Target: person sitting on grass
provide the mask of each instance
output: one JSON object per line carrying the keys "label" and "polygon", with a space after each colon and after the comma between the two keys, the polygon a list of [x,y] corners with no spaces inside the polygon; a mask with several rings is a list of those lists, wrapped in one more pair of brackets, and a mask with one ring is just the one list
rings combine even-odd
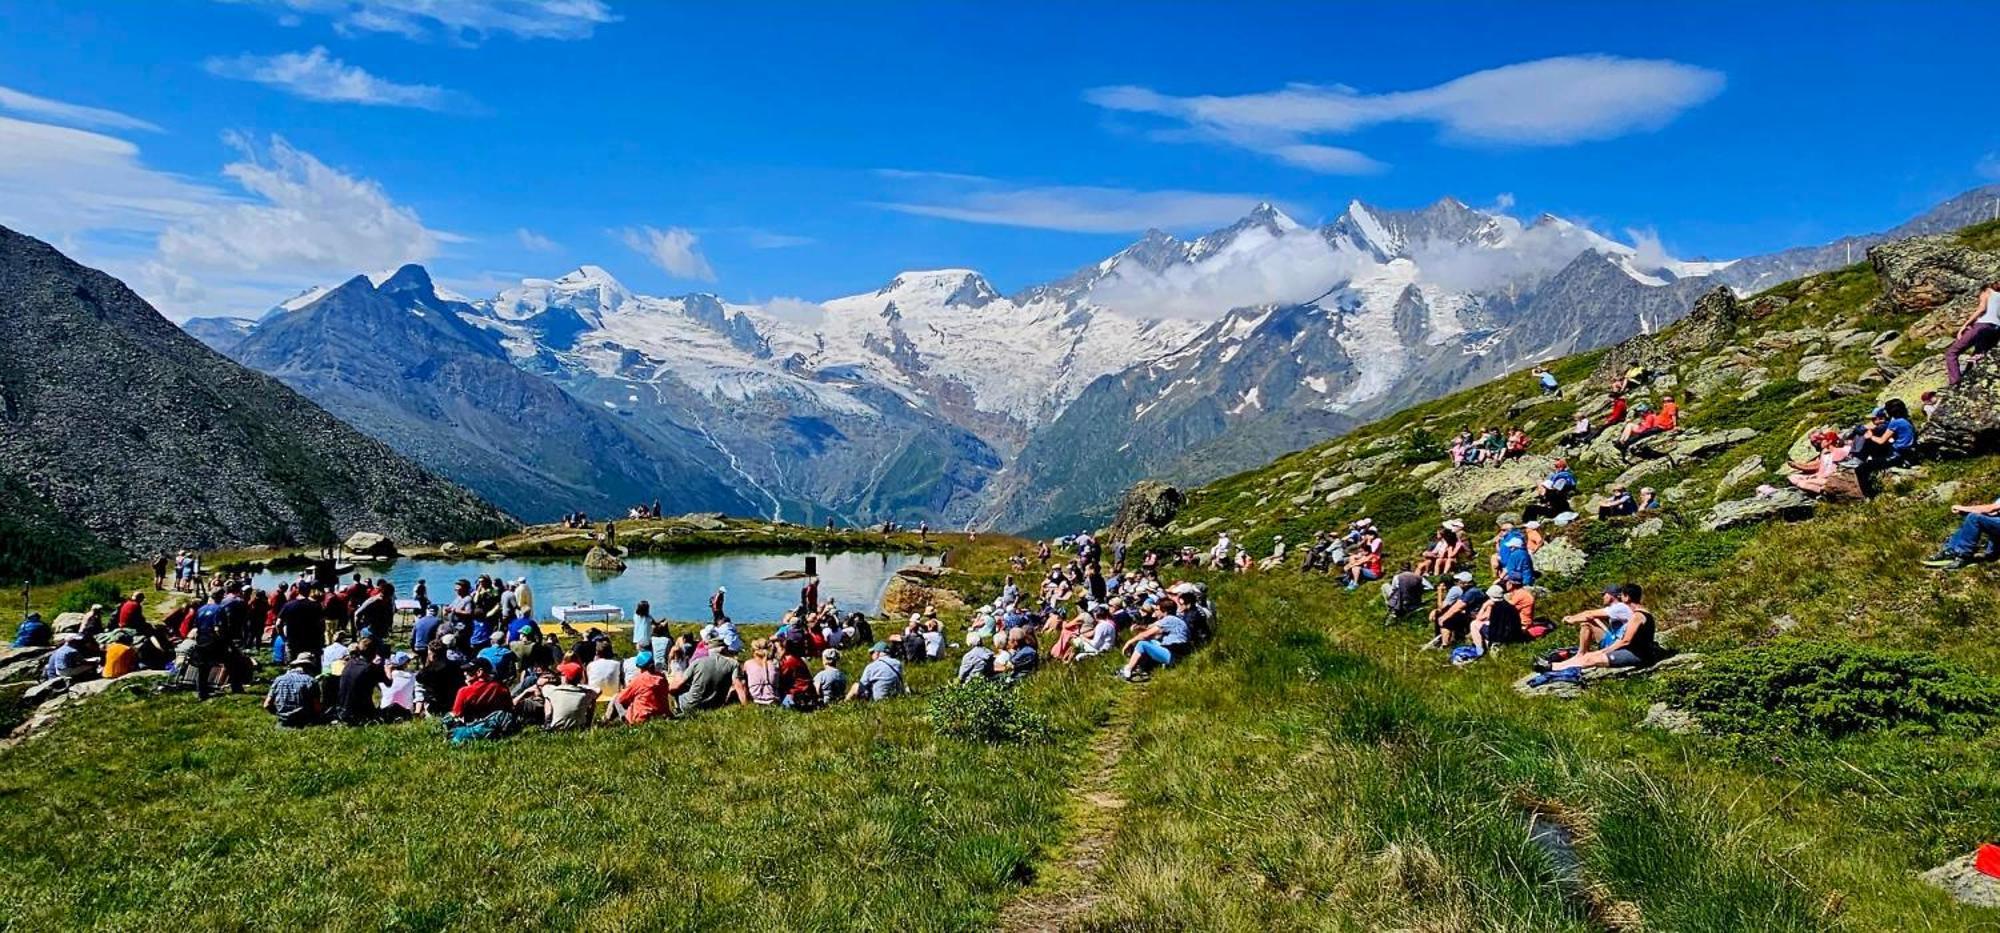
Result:
{"label": "person sitting on grass", "polygon": [[1129,661],[1116,675],[1129,682],[1157,667],[1170,666],[1186,654],[1191,644],[1187,623],[1177,613],[1177,604],[1172,596],[1163,594],[1153,600],[1150,609],[1154,621],[1129,638],[1122,649]]}
{"label": "person sitting on grass", "polygon": [[317,679],[313,672],[316,665],[316,658],[310,652],[293,657],[286,672],[275,679],[269,687],[262,705],[265,710],[274,714],[280,727],[297,728],[318,724],[323,721]]}
{"label": "person sitting on grass", "polygon": [[376,702],[377,687],[387,687],[390,678],[373,656],[375,645],[373,636],[365,635],[360,638],[338,677],[334,713],[336,721],[346,725],[358,726],[385,721],[384,711]]}
{"label": "person sitting on grass", "polygon": [[1010,681],[1018,681],[1034,673],[1039,668],[1040,656],[1033,633],[1026,628],[1016,628],[1008,631],[1007,658],[1007,667]]}
{"label": "person sitting on grass", "polygon": [[1560,393],[1560,385],[1553,373],[1543,367],[1538,366],[1533,368],[1531,372],[1538,379],[1543,395],[1554,395]]}
{"label": "person sitting on grass", "polygon": [[1508,434],[1502,459],[1514,459],[1525,455],[1530,447],[1531,442],[1528,434],[1516,425]]}
{"label": "person sitting on grass", "polygon": [[890,647],[886,642],[877,641],[870,648],[870,661],[849,691],[848,699],[870,702],[892,699],[905,693],[902,662],[891,656]]}
{"label": "person sitting on grass", "polygon": [[1639,505],[1625,487],[1615,484],[1608,495],[1597,505],[1597,514],[1600,519],[1628,516],[1636,514]]}
{"label": "person sitting on grass", "polygon": [[1422,605],[1424,589],[1427,585],[1423,576],[1416,571],[1411,563],[1405,561],[1396,575],[1392,578],[1385,594],[1385,602],[1392,621],[1417,609]]}
{"label": "person sitting on grass", "polygon": [[1122,612],[1122,598],[1114,597],[1111,605],[1098,605],[1093,612],[1094,621],[1086,639],[1077,652],[1078,659],[1092,657],[1111,651],[1116,646],[1117,626],[1114,615],[1114,606]]}
{"label": "person sitting on grass", "polygon": [[1810,443],[1815,453],[1811,458],[1799,461],[1788,461],[1786,465],[1791,472],[1785,477],[1791,485],[1809,494],[1817,495],[1824,491],[1827,484],[1839,470],[1839,464],[1849,456],[1851,451],[1839,433],[1831,430],[1811,434]]}
{"label": "person sitting on grass", "polygon": [[2000,498],[1990,503],[1952,506],[1952,512],[1962,516],[1958,527],[1935,556],[1923,562],[1925,566],[1937,569],[1952,570],[1962,569],[1977,560],[1990,560],[2000,555]]}
{"label": "person sitting on grass", "polygon": [[472,662],[466,684],[457,691],[451,707],[451,717],[461,722],[473,722],[493,713],[511,710],[512,698],[505,685],[495,679],[491,665],[481,658]]}
{"label": "person sitting on grass", "polygon": [[1458,533],[1447,527],[1440,527],[1434,534],[1432,543],[1424,552],[1417,566],[1419,574],[1426,577],[1449,574],[1467,552],[1467,547]]}
{"label": "person sitting on grass", "polygon": [[1539,483],[1536,492],[1536,499],[1523,510],[1524,519],[1554,518],[1571,511],[1571,497],[1577,489],[1576,476],[1570,471],[1567,459],[1559,458],[1554,461],[1552,472]]}
{"label": "person sitting on grass", "polygon": [[651,651],[640,651],[633,656],[636,672],[608,705],[605,714],[605,722],[622,722],[628,725],[636,725],[657,719],[672,719],[674,703],[669,681],[658,670]]}
{"label": "person sitting on grass", "polygon": [[131,629],[119,628],[112,632],[109,643],[105,647],[101,673],[102,678],[108,680],[115,679],[135,671],[138,665],[138,653],[134,645],[134,633]]}
{"label": "person sitting on grass", "polygon": [[[1601,591],[1601,607],[1564,616],[1561,622],[1578,626],[1576,655],[1600,650],[1623,640],[1632,617],[1630,607],[1623,601],[1624,587],[1613,583]],[[1532,666],[1536,671],[1544,672],[1553,669],[1552,664],[1538,658]]]}
{"label": "person sitting on grass", "polygon": [[1345,588],[1350,591],[1357,589],[1362,582],[1380,580],[1382,573],[1382,557],[1380,540],[1371,529],[1364,538],[1357,551],[1349,557],[1344,568]]}
{"label": "person sitting on grass", "polygon": [[581,683],[580,673],[573,669],[561,674],[561,683],[542,686],[540,692],[544,709],[544,728],[549,731],[581,731],[589,728],[596,713],[596,705],[600,694]]}
{"label": "person sitting on grass", "polygon": [[1525,584],[1533,584],[1535,572],[1528,530],[1516,527],[1512,522],[1502,522],[1494,541],[1494,554],[1491,560],[1491,571],[1496,579],[1504,575],[1509,576]]}
{"label": "person sitting on grass", "polygon": [[1678,407],[1673,397],[1669,395],[1664,397],[1659,411],[1650,411],[1642,404],[1635,409],[1642,415],[1638,420],[1625,428],[1615,445],[1620,451],[1628,451],[1632,444],[1642,439],[1676,430],[1678,426]]}
{"label": "person sitting on grass", "polygon": [[1528,641],[1526,626],[1531,623],[1534,598],[1531,589],[1511,577],[1502,577],[1500,581],[1486,591],[1487,598],[1471,629],[1470,638],[1480,657],[1495,645]]}
{"label": "person sitting on grass", "polygon": [[667,692],[679,698],[679,709],[683,712],[719,709],[730,704],[751,705],[746,676],[735,656],[736,652],[719,632],[706,642],[706,653],[693,660],[682,675],[668,684]]}
{"label": "person sitting on grass", "polygon": [[1466,638],[1475,618],[1486,600],[1486,593],[1474,585],[1471,572],[1459,572],[1454,579],[1456,584],[1446,595],[1444,604],[1432,613],[1436,636],[1424,648],[1449,648]]}
{"label": "person sitting on grass", "polygon": [[[1597,629],[1591,621],[1580,621],[1579,651],[1573,657],[1550,666],[1552,671],[1603,667],[1608,668],[1642,667],[1657,662],[1661,654],[1656,637],[1656,622],[1650,610],[1642,604],[1643,592],[1637,583],[1626,583],[1621,586],[1607,588],[1608,603],[1602,617],[1606,626],[1616,624],[1615,628]],[[1600,632],[1597,649],[1590,651],[1588,636],[1594,631]],[[1609,610],[1614,604],[1623,611],[1613,615]],[[1596,613],[1584,613],[1577,616],[1590,616]]]}
{"label": "person sitting on grass", "polygon": [[1899,399],[1891,398],[1871,414],[1871,424],[1861,432],[1859,441],[1852,448],[1858,483],[1864,495],[1871,497],[1878,491],[1874,479],[1881,470],[1909,466],[1914,464],[1916,435],[1905,404]]}
{"label": "person sitting on grass", "polygon": [[844,699],[848,691],[848,680],[845,673],[838,667],[841,655],[839,649],[829,648],[821,652],[822,669],[814,675],[813,682],[814,689],[818,692],[821,707],[829,706]]}
{"label": "person sitting on grass", "polygon": [[796,711],[806,712],[820,708],[819,697],[813,681],[813,676],[804,659],[807,643],[795,640],[784,642],[781,647],[782,655],[777,663],[777,687],[782,707]]}

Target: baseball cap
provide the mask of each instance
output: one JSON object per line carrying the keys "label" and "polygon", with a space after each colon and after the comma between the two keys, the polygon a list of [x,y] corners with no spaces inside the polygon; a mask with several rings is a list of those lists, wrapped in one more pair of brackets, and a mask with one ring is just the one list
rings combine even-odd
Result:
{"label": "baseball cap", "polygon": [[1456,574],[1454,578],[1457,582],[1464,583],[1468,583],[1473,582],[1474,576],[1468,571],[1461,571]]}
{"label": "baseball cap", "polygon": [[877,641],[870,648],[870,653],[887,653],[889,649],[888,643],[881,641]]}
{"label": "baseball cap", "polygon": [[651,666],[654,662],[654,657],[651,651],[641,651],[636,654],[633,660],[635,666],[642,668]]}
{"label": "baseball cap", "polygon": [[822,660],[828,663],[837,663],[840,657],[840,653],[838,649],[832,648],[828,648],[822,651],[821,656]]}
{"label": "baseball cap", "polygon": [[390,659],[391,664],[395,666],[400,666],[408,663],[414,658],[409,652],[401,651],[393,653]]}

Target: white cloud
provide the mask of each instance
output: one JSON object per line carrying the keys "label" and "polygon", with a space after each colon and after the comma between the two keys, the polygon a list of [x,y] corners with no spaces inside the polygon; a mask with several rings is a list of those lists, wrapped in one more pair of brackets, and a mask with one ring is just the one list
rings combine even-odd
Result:
{"label": "white cloud", "polygon": [[1171,190],[1145,191],[1111,187],[1069,186],[1020,187],[972,176],[881,169],[881,177],[914,182],[915,189],[896,199],[874,202],[874,206],[904,213],[974,223],[1091,233],[1133,232],[1153,228],[1180,230],[1221,225],[1234,221],[1266,198],[1256,195]]}
{"label": "white cloud", "polygon": [[528,250],[540,252],[555,252],[561,249],[560,245],[550,238],[537,232],[524,227],[516,229],[515,236],[520,245]]}
{"label": "white cloud", "polygon": [[52,121],[60,124],[118,130],[132,130],[160,132],[161,128],[153,123],[111,110],[66,103],[25,93],[8,87],[0,86],[0,109],[30,117]]}
{"label": "white cloud", "polygon": [[1313,229],[1303,229],[1227,251],[1195,265],[1176,264],[1158,272],[1122,262],[1109,276],[1091,288],[1091,300],[1135,317],[1212,320],[1235,308],[1269,304],[1295,304],[1313,300],[1360,271],[1366,261],[1358,254],[1336,251]]}
{"label": "white cloud", "polygon": [[213,209],[167,228],[159,237],[159,255],[167,265],[186,270],[218,270],[297,279],[395,267],[408,262],[424,262],[437,254],[441,243],[461,239],[426,227],[413,209],[394,203],[376,182],[346,174],[289,145],[282,137],[273,136],[262,150],[243,137],[230,140],[243,157],[222,170],[251,196],[249,201]]}
{"label": "white cloud", "polygon": [[305,52],[289,52],[266,56],[245,54],[231,58],[212,57],[205,62],[206,71],[221,77],[255,82],[280,89],[309,100],[383,106],[410,107],[436,111],[474,106],[465,96],[435,85],[395,83],[334,57],[323,47],[315,47]]}
{"label": "white cloud", "polygon": [[386,33],[420,40],[438,36],[455,41],[474,42],[494,34],[506,34],[523,39],[571,40],[589,38],[597,26],[618,21],[604,0],[237,0],[280,10],[280,23],[299,14],[326,16],[342,34]]}
{"label": "white cloud", "polygon": [[1435,124],[1446,138],[1464,142],[1522,145],[1562,145],[1658,128],[1690,108],[1711,99],[1724,88],[1722,73],[1673,61],[1588,55],[1549,58],[1478,71],[1426,89],[1369,94],[1344,85],[1293,84],[1276,91],[1238,95],[1169,96],[1141,86],[1102,87],[1086,92],[1085,99],[1105,109],[1166,117],[1179,125],[1159,135],[1169,138],[1196,138],[1255,151],[1314,171],[1349,174],[1378,170],[1381,164],[1360,152],[1322,144],[1316,137],[1345,135],[1379,124],[1406,122]]}
{"label": "white cloud", "polygon": [[619,238],[625,245],[644,256],[658,267],[679,278],[713,281],[717,278],[711,266],[698,250],[698,236],[685,228],[671,227],[663,231],[650,226],[643,226],[616,231]]}
{"label": "white cloud", "polygon": [[826,320],[827,309],[819,303],[792,297],[776,297],[763,304],[761,310],[768,316],[784,324],[807,331],[817,330]]}
{"label": "white cloud", "polygon": [[95,230],[123,234],[156,232],[173,221],[199,215],[224,198],[218,190],[177,175],[158,171],[142,164],[139,147],[125,140],[99,133],[0,116],[0,193],[0,222],[29,234],[49,238],[64,238]]}
{"label": "white cloud", "polygon": [[789,234],[755,228],[742,230],[746,244],[755,249],[780,249],[811,245],[817,242],[816,238]]}

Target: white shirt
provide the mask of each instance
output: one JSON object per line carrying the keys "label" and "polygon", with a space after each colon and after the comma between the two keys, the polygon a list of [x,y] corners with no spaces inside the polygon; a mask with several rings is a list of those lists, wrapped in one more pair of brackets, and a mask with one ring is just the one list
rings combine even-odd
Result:
{"label": "white shirt", "polygon": [[2000,290],[1988,295],[1983,310],[1976,323],[2000,326]]}
{"label": "white shirt", "polygon": [[415,701],[415,680],[413,674],[403,670],[390,671],[390,682],[381,688],[380,705],[384,709],[397,706],[413,710]]}
{"label": "white shirt", "polygon": [[586,668],[586,681],[589,686],[600,693],[615,693],[622,689],[624,682],[623,664],[619,660],[610,658],[596,658]]}

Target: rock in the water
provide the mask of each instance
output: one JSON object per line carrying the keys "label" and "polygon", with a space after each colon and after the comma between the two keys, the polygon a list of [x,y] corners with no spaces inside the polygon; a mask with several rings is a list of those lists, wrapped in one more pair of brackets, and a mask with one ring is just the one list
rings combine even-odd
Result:
{"label": "rock in the water", "polygon": [[449,557],[454,557],[459,555],[463,552],[463,548],[455,542],[446,542],[439,547],[440,554]]}
{"label": "rock in the water", "polygon": [[1438,474],[1425,481],[1425,488],[1436,494],[1441,512],[1449,516],[1476,510],[1498,512],[1516,507],[1553,469],[1553,457],[1531,455],[1506,462],[1497,467],[1472,467],[1449,470]]}
{"label": "rock in the water", "polygon": [[1171,523],[1185,503],[1185,497],[1178,488],[1153,480],[1142,480],[1129,489],[1107,533],[1111,540],[1128,539],[1140,526],[1164,527]]}
{"label": "rock in the water", "polygon": [[2000,908],[2000,880],[1979,872],[1974,865],[1974,855],[1967,855],[1920,874],[1923,880],[1943,890],[1959,902],[1980,907]]}
{"label": "rock in the water", "polygon": [[1548,541],[1534,553],[1533,562],[1537,574],[1561,577],[1573,577],[1581,573],[1587,562],[1587,554],[1566,538],[1555,538]]}
{"label": "rock in the water", "polygon": [[1799,520],[1811,517],[1816,505],[1815,500],[1796,489],[1788,487],[1774,491],[1772,495],[1720,502],[1712,508],[1701,525],[1705,530],[1718,531],[1780,518],[1787,520]]}
{"label": "rock in the water", "polygon": [[1690,734],[1702,731],[1699,723],[1690,712],[1674,708],[1663,702],[1656,702],[1651,705],[1641,723],[1644,727],[1659,729],[1674,734]]}
{"label": "rock in the water", "polygon": [[921,566],[907,567],[893,575],[881,598],[881,613],[893,619],[935,608],[941,613],[960,612],[967,608],[962,598],[954,591],[934,584],[937,568]]}
{"label": "rock in the water", "polygon": [[1762,456],[1751,456],[1726,473],[1717,486],[1717,496],[1764,472],[1764,462]]}
{"label": "rock in the water", "polygon": [[483,539],[476,543],[475,548],[481,551],[492,551],[498,549],[498,542],[494,539]]}
{"label": "rock in the water", "polygon": [[588,570],[601,573],[618,573],[624,571],[627,565],[625,561],[601,546],[592,548],[587,554],[584,560],[584,567]]}
{"label": "rock in the water", "polygon": [[344,549],[351,554],[378,557],[394,557],[398,553],[395,543],[387,535],[371,532],[356,532],[348,537],[343,545]]}

